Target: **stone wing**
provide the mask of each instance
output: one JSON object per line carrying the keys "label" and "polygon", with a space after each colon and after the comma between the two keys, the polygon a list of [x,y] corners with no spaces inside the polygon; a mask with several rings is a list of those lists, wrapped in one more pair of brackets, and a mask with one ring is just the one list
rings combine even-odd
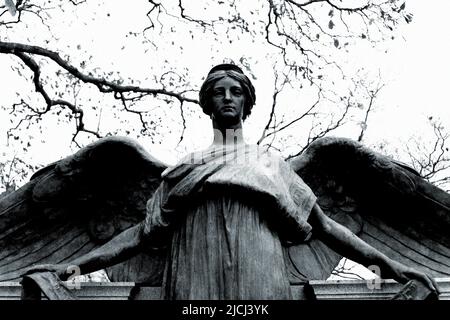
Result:
{"label": "stone wing", "polygon": [[[152,157],[140,146],[132,140],[120,137],[110,137],[98,141],[82,149],[70,156],[46,167],[35,173],[29,182],[18,190],[0,199],[0,281],[12,281],[20,278],[21,270],[34,264],[57,263],[67,262],[94,249],[110,239],[119,232],[143,220],[145,216],[146,203],[161,182],[160,174],[167,167]],[[142,254],[106,270],[112,281],[140,281],[159,282],[162,273],[163,257],[162,252],[151,252]]]}
{"label": "stone wing", "polygon": [[[419,174],[412,169],[387,157],[375,152],[352,140],[339,138],[323,138],[315,142],[299,156],[289,160],[291,166],[312,189],[318,197],[318,202],[324,212],[336,221],[346,226],[361,238],[391,258],[428,273],[435,277],[450,277],[450,195],[421,178]],[[342,258],[314,237],[308,243],[286,248],[291,273],[311,279],[326,279]]]}

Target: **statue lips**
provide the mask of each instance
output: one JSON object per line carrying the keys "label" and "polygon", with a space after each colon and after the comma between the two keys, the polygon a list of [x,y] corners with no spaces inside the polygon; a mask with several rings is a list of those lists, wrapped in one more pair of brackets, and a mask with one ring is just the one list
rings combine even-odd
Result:
{"label": "statue lips", "polygon": [[230,105],[227,105],[222,108],[222,112],[232,112],[236,111],[236,108],[234,106]]}

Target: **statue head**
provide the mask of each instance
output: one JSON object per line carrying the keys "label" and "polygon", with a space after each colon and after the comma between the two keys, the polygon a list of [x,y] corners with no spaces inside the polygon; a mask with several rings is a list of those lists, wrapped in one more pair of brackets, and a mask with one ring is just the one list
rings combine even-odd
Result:
{"label": "statue head", "polygon": [[228,77],[239,82],[243,90],[245,98],[243,114],[242,120],[245,120],[250,114],[256,99],[255,90],[250,80],[243,72],[241,68],[233,64],[219,64],[212,68],[209,72],[204,82],[201,87],[199,95],[200,105],[202,108],[204,113],[210,116],[212,112],[212,108],[211,99],[215,83],[226,77]]}

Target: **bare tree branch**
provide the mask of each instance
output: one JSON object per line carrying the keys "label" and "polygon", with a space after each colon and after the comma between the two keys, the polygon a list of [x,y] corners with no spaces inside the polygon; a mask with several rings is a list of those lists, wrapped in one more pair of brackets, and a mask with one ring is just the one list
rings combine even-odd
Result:
{"label": "bare tree branch", "polygon": [[367,93],[369,98],[369,101],[368,106],[365,113],[364,119],[361,123],[361,130],[359,135],[357,139],[357,141],[362,142],[365,133],[368,127],[368,119],[369,115],[373,108],[375,99],[384,86],[384,85],[379,82],[376,87],[376,88],[372,90],[372,89],[365,87]]}
{"label": "bare tree branch", "polygon": [[412,166],[423,178],[448,192],[450,191],[450,154],[449,149],[450,135],[441,124],[439,121],[429,117],[430,124],[434,134],[434,141],[427,141],[423,142],[412,137],[406,147],[406,152],[410,160]]}
{"label": "bare tree branch", "polygon": [[61,99],[54,100],[50,98],[48,94],[45,90],[40,80],[41,71],[39,65],[31,58],[25,54],[21,52],[16,52],[15,55],[19,57],[32,71],[34,75],[33,79],[35,86],[36,91],[41,94],[45,101],[47,105],[46,109],[43,111],[34,110],[37,114],[41,115],[49,111],[53,107],[51,106],[59,105],[67,107],[71,110],[77,120],[76,127],[76,132],[72,140],[74,141],[79,132],[82,131],[93,134],[98,138],[102,137],[98,133],[85,128],[85,123],[84,125],[83,118],[84,114],[82,110],[78,108],[73,104],[65,100]]}
{"label": "bare tree branch", "polygon": [[[289,127],[308,116],[316,116],[314,115],[316,114],[311,111],[316,108],[320,101],[322,91],[319,89],[317,96],[318,96],[316,101],[304,112],[299,116],[285,124],[281,126],[274,126],[272,131],[268,133],[264,133],[268,130],[263,131],[263,134],[258,142],[258,145],[264,139],[272,135],[274,135],[283,130],[284,130]],[[274,103],[276,103],[276,98],[275,94],[279,93],[277,90],[274,94]],[[272,108],[273,112],[275,110],[274,105]],[[267,129],[270,128],[266,126]]]}
{"label": "bare tree branch", "polygon": [[369,8],[371,5],[369,1],[363,6],[355,7],[351,8],[349,7],[341,7],[333,3],[332,1],[328,0],[310,0],[303,3],[298,3],[297,1],[289,0],[284,0],[287,2],[291,3],[300,8],[308,6],[315,3],[326,3],[331,7],[337,10],[341,11],[356,12],[360,11],[361,12]]}
{"label": "bare tree branch", "polygon": [[299,155],[312,143],[318,139],[323,137],[332,131],[336,129],[342,125],[345,120],[352,105],[352,104],[349,97],[348,99],[343,112],[335,122],[331,121],[326,128],[322,129],[318,132],[313,132],[313,130],[311,129],[304,145],[301,149],[301,150],[294,154],[289,155],[286,159],[287,160],[288,160]]}
{"label": "bare tree branch", "polygon": [[[156,89],[122,85],[116,83],[112,81],[82,73],[79,69],[75,67],[66,61],[57,53],[38,46],[34,46],[17,43],[0,42],[0,52],[14,55],[20,59],[33,73],[33,80],[35,89],[43,98],[46,104],[46,108],[41,111],[30,107],[26,104],[30,110],[40,116],[50,111],[53,106],[59,105],[67,108],[74,114],[76,121],[76,129],[72,141],[76,143],[76,138],[80,132],[85,132],[93,135],[98,138],[102,137],[99,132],[89,129],[85,127],[83,110],[67,100],[63,99],[55,99],[51,98],[41,81],[41,68],[38,64],[32,57],[32,55],[48,58],[57,64],[78,80],[87,83],[95,85],[100,92],[105,93],[112,93],[115,99],[119,99],[127,112],[137,114],[142,125],[143,132],[148,130],[147,124],[143,117],[143,111],[136,111],[129,108],[126,101],[131,100],[141,99],[148,95],[159,96],[163,96],[179,100],[181,112],[183,107],[184,102],[198,103],[197,100],[184,97],[182,93],[178,93],[164,89],[164,87]],[[126,97],[125,93],[136,95],[134,96]],[[184,129],[186,125],[182,114]],[[24,123],[20,120],[19,124]]]}
{"label": "bare tree branch", "polygon": [[[258,145],[267,137],[266,133],[275,117],[275,110],[277,102],[277,97],[281,90],[282,89],[277,89],[278,74],[276,72],[275,75],[275,89],[272,98],[272,105],[271,110],[268,121],[257,143]],[[283,84],[284,85],[285,81]]]}
{"label": "bare tree branch", "polygon": [[210,22],[206,22],[205,20],[199,19],[195,19],[189,16],[185,13],[185,9],[183,5],[182,0],[178,0],[178,6],[180,10],[180,15],[182,18],[191,22],[193,22],[205,28],[206,27],[211,27],[213,24]]}
{"label": "bare tree branch", "polygon": [[16,55],[19,53],[27,53],[47,57],[74,76],[86,83],[90,83],[96,86],[100,92],[107,93],[111,92],[118,93],[130,92],[157,95],[165,95],[176,99],[180,102],[189,102],[198,104],[198,100],[185,97],[177,93],[168,91],[163,89],[142,88],[138,86],[123,86],[107,80],[103,78],[99,78],[84,74],[78,70],[78,69],[67,62],[56,52],[38,46],[19,44],[21,43],[9,43],[0,41],[0,53],[7,53]]}

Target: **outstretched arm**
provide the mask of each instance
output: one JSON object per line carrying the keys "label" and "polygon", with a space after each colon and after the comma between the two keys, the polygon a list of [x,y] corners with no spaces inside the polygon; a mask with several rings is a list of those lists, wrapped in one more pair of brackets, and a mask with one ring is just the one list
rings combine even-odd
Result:
{"label": "outstretched arm", "polygon": [[437,285],[433,279],[429,276],[416,270],[391,259],[376,249],[365,242],[345,227],[336,222],[324,214],[318,204],[314,204],[309,221],[318,238],[335,251],[340,254],[366,266],[373,265],[379,266],[382,273],[383,278],[391,278],[396,280],[401,283],[405,283],[411,279],[416,279],[422,282],[432,290],[439,292]]}
{"label": "outstretched arm", "polygon": [[125,230],[100,247],[68,263],[56,265],[38,265],[30,268],[25,272],[28,273],[43,271],[54,271],[62,280],[66,280],[70,274],[67,274],[69,266],[77,266],[82,274],[90,273],[114,265],[127,259],[138,253],[142,244],[142,224],[138,224]]}

